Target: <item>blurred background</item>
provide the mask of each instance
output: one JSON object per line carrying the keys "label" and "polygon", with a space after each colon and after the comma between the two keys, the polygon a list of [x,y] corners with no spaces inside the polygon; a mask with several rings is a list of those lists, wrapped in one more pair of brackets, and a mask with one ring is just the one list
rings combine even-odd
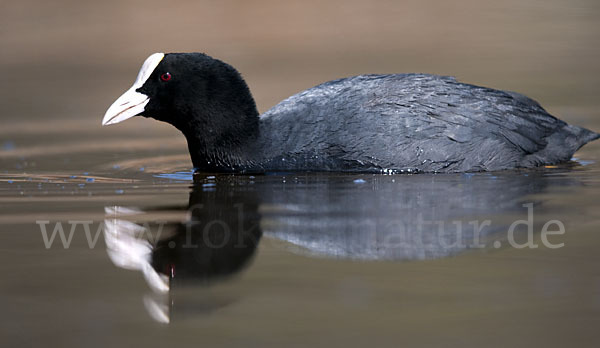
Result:
{"label": "blurred background", "polygon": [[[597,117],[598,96],[600,92],[600,51],[598,41],[600,30],[600,2],[592,0],[519,0],[491,1],[470,0],[340,1],[236,1],[230,0],[208,1],[36,1],[2,1],[0,5],[0,67],[3,79],[0,94],[3,147],[0,157],[9,168],[17,165],[9,159],[30,158],[20,164],[33,170],[44,160],[32,158],[43,148],[60,153],[81,147],[77,133],[88,141],[87,150],[111,148],[103,139],[136,139],[142,129],[145,135],[164,136],[163,155],[180,155],[177,165],[189,168],[184,141],[168,126],[141,118],[110,129],[101,129],[100,121],[106,109],[133,81],[143,60],[153,52],[203,52],[232,64],[246,77],[261,113],[290,95],[328,80],[357,74],[419,72],[453,75],[465,82],[521,92],[537,100],[551,112],[567,121],[590,127]],[[144,142],[130,145],[131,150],[144,148]]]}
{"label": "blurred background", "polygon": [[[364,185],[355,185],[352,177],[331,177],[331,187],[264,176],[263,192],[281,194],[281,204],[266,205],[271,216],[292,216],[291,223],[323,224],[324,233],[337,231],[331,222],[385,222],[403,212],[384,198],[423,200],[431,209],[460,208],[461,198],[468,204],[479,192],[524,211],[511,197],[526,195],[536,206],[536,221],[564,220],[568,247],[559,250],[506,248],[423,262],[360,262],[318,259],[289,253],[279,244],[262,242],[257,259],[239,280],[194,294],[201,305],[187,307],[182,320],[166,329],[148,317],[141,298],[148,289],[141,273],[114,268],[101,241],[94,250],[86,245],[82,230],[68,250],[59,246],[46,250],[34,221],[42,219],[54,222],[93,220],[92,233],[100,226],[108,208],[137,207],[150,212],[146,218],[179,222],[186,211],[192,166],[184,138],[171,126],[140,117],[114,126],[99,125],[107,107],[132,84],[143,61],[153,52],[203,52],[234,65],[246,79],[262,113],[288,96],[331,79],[367,73],[423,72],[456,76],[460,81],[502,89],[513,90],[535,98],[551,113],[568,122],[600,131],[600,0],[0,0],[0,346],[598,346],[600,322],[599,141],[585,146],[573,168],[542,171],[542,177],[507,173],[477,175],[470,184],[461,176],[362,176]],[[440,186],[464,192],[451,205]],[[294,220],[301,202],[316,213]],[[415,179],[432,180],[431,192],[413,184]],[[473,184],[495,179],[491,192]],[[174,171],[189,171],[182,180],[172,180]],[[498,209],[488,208],[492,218],[502,218]]]}

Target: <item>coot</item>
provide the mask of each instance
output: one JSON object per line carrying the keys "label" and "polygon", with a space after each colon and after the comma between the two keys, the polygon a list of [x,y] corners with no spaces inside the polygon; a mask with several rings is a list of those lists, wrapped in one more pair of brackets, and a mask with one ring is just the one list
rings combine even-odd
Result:
{"label": "coot", "polygon": [[259,116],[255,103],[247,85],[238,71],[228,64],[201,53],[155,53],[146,59],[132,87],[114,102],[106,112],[102,125],[119,123],[138,114],[172,124],[185,135],[193,164],[198,171],[223,172],[320,171],[390,173],[409,172],[467,172],[527,168],[568,161],[581,146],[600,137],[597,133],[564,122],[547,113],[537,102],[521,94],[462,83],[451,77],[421,74],[362,75],[327,82],[290,97]]}

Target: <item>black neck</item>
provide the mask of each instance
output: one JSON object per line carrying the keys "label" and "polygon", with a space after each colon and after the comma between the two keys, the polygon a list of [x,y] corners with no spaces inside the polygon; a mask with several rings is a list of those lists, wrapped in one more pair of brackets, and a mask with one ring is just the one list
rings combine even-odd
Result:
{"label": "black neck", "polygon": [[169,108],[163,112],[166,119],[185,135],[192,161],[195,167],[204,171],[239,171],[243,166],[247,166],[255,153],[249,148],[257,141],[259,134],[259,114],[254,100],[247,85],[239,73],[230,65],[203,55],[192,55],[200,61],[188,65],[196,67],[181,82],[176,92],[172,92],[167,101]]}
{"label": "black neck", "polygon": [[196,170],[210,172],[229,172],[240,171],[252,166],[252,151],[255,151],[254,146],[258,138],[259,134],[258,114],[250,116],[245,116],[245,122],[235,125],[226,131],[217,132],[213,130],[209,130],[201,132],[191,131],[197,127],[186,127],[186,131],[182,131],[186,138],[192,162]]}

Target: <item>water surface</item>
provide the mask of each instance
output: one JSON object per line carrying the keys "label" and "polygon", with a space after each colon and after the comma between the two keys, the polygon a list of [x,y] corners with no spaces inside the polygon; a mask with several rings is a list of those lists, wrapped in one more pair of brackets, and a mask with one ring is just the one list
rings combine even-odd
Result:
{"label": "water surface", "polygon": [[[67,145],[43,146],[43,139],[31,140],[31,145],[3,150],[5,169],[0,175],[2,297],[4,342],[41,345],[50,342],[56,346],[144,344],[151,347],[175,343],[220,345],[364,345],[396,346],[399,339],[411,345],[424,346],[446,342],[504,346],[525,341],[534,344],[563,345],[596,340],[600,306],[600,276],[598,272],[600,167],[598,143],[583,148],[569,164],[523,171],[463,174],[376,175],[275,173],[267,175],[192,175],[180,137],[159,144],[141,139],[128,139],[134,151],[102,141],[70,139]],[[564,226],[564,233],[542,237],[543,226],[554,219]],[[531,219],[532,235],[524,223],[508,233],[514,221]],[[65,136],[65,130],[40,131],[36,136]],[[51,236],[57,226],[64,228],[64,238]],[[559,230],[555,221],[546,229]],[[70,143],[85,144],[83,151]],[[82,121],[81,132],[88,126]]]}

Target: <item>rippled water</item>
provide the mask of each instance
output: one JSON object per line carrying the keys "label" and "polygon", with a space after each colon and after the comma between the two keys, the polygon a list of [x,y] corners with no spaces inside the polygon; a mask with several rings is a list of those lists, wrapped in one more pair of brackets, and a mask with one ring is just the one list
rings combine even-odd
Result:
{"label": "rippled water", "polygon": [[[359,345],[370,343],[394,347],[399,340],[408,344],[426,345],[449,341],[503,346],[524,341],[561,345],[572,344],[573,336],[585,343],[596,340],[600,303],[599,243],[600,143],[584,147],[569,164],[525,171],[439,175],[361,175],[277,173],[269,175],[192,175],[181,136],[148,133],[116,143],[84,136],[97,125],[75,122],[66,130],[59,127],[33,131],[13,125],[19,139],[30,137],[25,145],[5,143],[3,153],[4,172],[0,173],[0,261],[4,342],[39,345],[48,342],[61,346],[143,344],[151,346],[177,343],[252,345],[276,344]],[[113,126],[100,134],[118,137],[120,130]],[[542,235],[545,224],[548,231],[564,230],[564,234]],[[146,122],[139,120],[125,127],[144,127]],[[79,133],[79,140],[67,137]],[[53,145],[44,144],[51,137]]]}

